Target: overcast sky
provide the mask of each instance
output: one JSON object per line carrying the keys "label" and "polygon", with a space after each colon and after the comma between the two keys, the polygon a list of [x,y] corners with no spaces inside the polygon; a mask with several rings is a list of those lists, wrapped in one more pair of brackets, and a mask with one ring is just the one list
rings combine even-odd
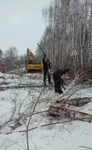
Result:
{"label": "overcast sky", "polygon": [[18,50],[18,54],[25,54],[27,48],[30,48],[32,52],[36,52],[35,51],[37,47],[37,43],[39,43],[40,39],[43,34],[46,27],[46,26],[42,18],[42,9],[50,4],[50,0],[0,0],[0,47],[3,51],[7,50],[10,46],[16,46],[16,47]]}

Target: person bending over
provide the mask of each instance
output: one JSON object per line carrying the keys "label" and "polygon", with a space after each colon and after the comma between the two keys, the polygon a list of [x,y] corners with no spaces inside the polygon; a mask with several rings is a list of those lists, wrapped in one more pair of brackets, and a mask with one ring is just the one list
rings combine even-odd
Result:
{"label": "person bending over", "polygon": [[64,83],[63,79],[61,77],[62,75],[68,73],[69,71],[69,69],[58,69],[53,72],[53,77],[55,88],[55,93],[59,93],[59,94],[63,93],[61,86],[62,82]]}

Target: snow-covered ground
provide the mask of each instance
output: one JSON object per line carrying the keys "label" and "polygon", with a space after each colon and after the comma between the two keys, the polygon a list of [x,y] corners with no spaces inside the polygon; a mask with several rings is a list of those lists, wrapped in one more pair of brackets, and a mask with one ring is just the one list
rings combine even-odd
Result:
{"label": "snow-covered ground", "polygon": [[[10,74],[6,74],[0,73],[0,88],[3,87],[10,87],[12,88],[7,88],[4,90],[0,90],[0,150],[28,150],[27,147],[27,134],[26,130],[27,130],[28,121],[29,121],[29,125],[28,127],[29,131],[28,136],[29,146],[29,150],[81,150],[92,149],[92,144],[91,140],[92,136],[92,123],[84,122],[78,120],[74,121],[67,121],[71,119],[70,117],[70,119],[63,116],[54,118],[50,116],[47,116],[46,112],[43,112],[48,109],[51,104],[54,104],[55,100],[55,99],[58,95],[54,93],[54,88],[53,86],[49,86],[45,87],[41,85],[43,85],[43,78],[42,74],[37,74],[39,73],[33,74],[25,74],[21,73],[20,75]],[[80,97],[92,97],[92,86],[85,88],[83,88],[78,91],[72,96],[73,98]],[[71,106],[72,109],[84,112],[92,115],[92,102],[80,107]],[[33,110],[34,112],[32,116],[33,117],[30,117]],[[20,88],[18,87],[23,86],[25,87]],[[27,85],[31,85],[28,88]],[[13,86],[19,86],[17,87],[13,88],[15,87]],[[41,113],[39,112],[44,111]],[[38,112],[40,113],[35,113]]]}

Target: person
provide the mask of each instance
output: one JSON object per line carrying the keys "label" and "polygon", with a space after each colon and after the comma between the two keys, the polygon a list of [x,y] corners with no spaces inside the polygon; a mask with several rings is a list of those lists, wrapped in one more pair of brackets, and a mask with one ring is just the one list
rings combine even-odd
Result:
{"label": "person", "polygon": [[[63,93],[61,86],[61,85],[65,84],[62,78],[61,77],[62,75],[68,73],[69,71],[69,69],[58,69],[54,71],[53,74],[53,78],[55,86],[55,93],[59,93],[59,94]],[[63,86],[62,85],[62,87],[63,87]]]}
{"label": "person", "polygon": [[51,84],[51,80],[50,71],[49,71],[51,67],[51,63],[50,62],[48,58],[47,60],[46,54],[44,54],[43,61],[43,72],[44,70],[43,75],[44,81],[44,85],[46,85],[46,77],[47,75],[49,84]]}

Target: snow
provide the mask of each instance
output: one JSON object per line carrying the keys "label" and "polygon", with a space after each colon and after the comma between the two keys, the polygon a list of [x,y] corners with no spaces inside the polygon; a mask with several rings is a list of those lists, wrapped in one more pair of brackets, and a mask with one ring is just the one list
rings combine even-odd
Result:
{"label": "snow", "polygon": [[[77,120],[75,121],[67,121],[72,119],[70,118],[66,118],[63,116],[55,118],[48,116],[47,116],[46,112],[36,114],[36,112],[44,111],[48,109],[51,104],[54,104],[55,100],[58,95],[54,93],[54,87],[48,85],[45,89],[42,85],[43,85],[43,76],[41,73],[31,74],[24,73],[17,75],[19,74],[12,74],[14,73],[6,74],[0,73],[0,87],[12,87],[9,89],[5,89],[4,91],[0,91],[0,150],[27,150],[27,143],[26,132],[25,132],[29,117],[28,117],[31,113],[32,112],[36,102],[39,101],[35,109],[35,113],[32,117],[30,122],[29,127],[30,130],[28,135],[29,139],[29,150],[85,150],[91,148],[92,150],[92,144],[91,140],[92,136],[92,123],[85,122]],[[78,90],[72,97],[72,98],[85,97],[92,97],[92,87],[88,87]],[[84,112],[92,115],[92,102],[80,107],[70,106],[70,108],[76,110]],[[19,118],[22,113],[24,113],[25,118],[21,119],[20,118],[19,125],[14,128],[16,119]],[[30,85],[30,87],[18,88],[14,88],[15,84],[17,86]],[[40,94],[40,98],[38,100],[38,98]],[[32,130],[31,131],[32,128],[36,128]],[[63,122],[64,123],[59,123],[59,122]],[[57,124],[52,124],[55,123]]]}

